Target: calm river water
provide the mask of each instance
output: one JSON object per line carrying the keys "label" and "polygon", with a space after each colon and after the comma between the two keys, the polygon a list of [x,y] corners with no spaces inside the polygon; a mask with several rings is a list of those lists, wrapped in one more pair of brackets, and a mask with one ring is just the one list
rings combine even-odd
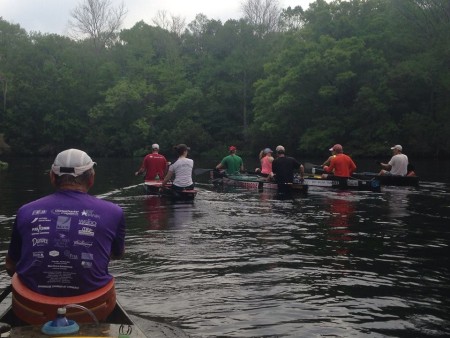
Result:
{"label": "calm river water", "polygon": [[[449,163],[435,163],[432,171],[427,163],[415,165],[423,179],[420,188],[397,187],[383,188],[381,193],[328,191],[323,188],[311,188],[307,196],[281,200],[271,194],[237,189],[224,192],[214,192],[203,175],[196,176],[198,195],[193,203],[171,203],[163,199],[143,195],[141,180],[133,175],[140,159],[98,159],[96,184],[91,193],[121,205],[127,214],[127,252],[124,260],[112,262],[110,271],[115,275],[119,300],[128,311],[136,316],[176,326],[192,337],[441,337],[450,335],[450,289],[449,280],[450,206]],[[14,215],[19,205],[51,192],[47,173],[52,159],[11,159],[9,170],[0,174],[0,261],[4,261]],[[9,278],[2,267],[0,274],[0,289],[9,284]],[[373,171],[369,163],[364,171]]]}

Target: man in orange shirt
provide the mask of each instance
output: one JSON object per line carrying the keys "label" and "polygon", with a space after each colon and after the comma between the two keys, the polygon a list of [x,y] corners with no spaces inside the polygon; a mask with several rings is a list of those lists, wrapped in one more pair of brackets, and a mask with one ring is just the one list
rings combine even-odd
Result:
{"label": "man in orange shirt", "polygon": [[354,171],[356,170],[356,166],[352,159],[347,155],[343,153],[343,147],[339,144],[335,144],[330,150],[334,156],[330,161],[330,166],[323,166],[324,171],[327,173],[334,173],[333,176],[338,177],[347,178],[351,176]]}

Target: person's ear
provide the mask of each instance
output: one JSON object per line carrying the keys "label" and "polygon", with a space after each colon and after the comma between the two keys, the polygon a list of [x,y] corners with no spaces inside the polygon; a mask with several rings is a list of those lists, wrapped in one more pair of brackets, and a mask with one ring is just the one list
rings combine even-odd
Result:
{"label": "person's ear", "polygon": [[52,186],[56,187],[56,173],[55,175],[51,169],[49,172],[50,181],[52,185]]}
{"label": "person's ear", "polygon": [[95,172],[93,169],[92,173],[89,178],[88,185],[88,189],[89,189],[94,185],[95,177]]}

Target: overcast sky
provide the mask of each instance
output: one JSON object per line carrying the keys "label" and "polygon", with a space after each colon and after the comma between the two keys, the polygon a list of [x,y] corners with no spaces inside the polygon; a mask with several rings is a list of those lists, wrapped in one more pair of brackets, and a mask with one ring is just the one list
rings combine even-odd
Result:
{"label": "overcast sky", "polygon": [[[164,10],[173,15],[182,17],[186,19],[186,23],[190,23],[195,17],[195,15],[200,13],[204,14],[210,19],[220,20],[224,23],[227,19],[238,19],[242,17],[241,6],[242,0],[123,0],[128,12],[123,28],[130,28],[136,23],[142,20],[147,23],[152,24],[152,19],[155,17],[158,10]],[[18,24],[28,32],[34,31],[44,33],[53,33],[64,35],[67,33],[67,28],[71,10],[84,0],[0,0],[0,17],[12,24]],[[299,5],[306,9],[313,0],[278,0],[282,8],[293,7]],[[112,0],[113,4],[118,5],[122,0]]]}

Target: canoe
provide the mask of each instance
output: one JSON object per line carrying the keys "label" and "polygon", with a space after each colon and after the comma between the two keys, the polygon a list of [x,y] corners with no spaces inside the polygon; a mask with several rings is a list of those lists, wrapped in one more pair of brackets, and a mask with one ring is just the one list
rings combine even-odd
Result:
{"label": "canoe", "polygon": [[173,199],[178,200],[193,200],[197,194],[197,190],[193,189],[187,189],[179,191],[174,191],[176,190],[171,189],[172,184],[168,183],[163,189],[161,180],[146,180],[144,183],[146,193],[149,195],[156,195]]}
{"label": "canoe", "polygon": [[[105,320],[98,323],[78,323],[80,329],[77,333],[69,334],[58,334],[57,338],[66,338],[81,337],[88,338],[111,337],[135,338],[154,337],[177,338],[186,338],[190,336],[179,328],[162,322],[158,322],[130,315],[126,312],[118,301],[112,313]],[[42,333],[42,325],[28,325],[20,321],[14,314],[10,306],[4,313],[0,315],[0,337],[29,338],[49,338],[49,335]],[[69,321],[71,316],[68,316]]]}
{"label": "canoe", "polygon": [[[381,185],[388,186],[419,186],[419,182],[420,180],[418,176],[409,176],[387,175],[380,175],[374,172],[356,172],[352,174],[352,178],[364,180],[370,180],[375,179],[379,181]],[[318,167],[313,167],[311,171],[316,175],[324,173],[323,169]]]}
{"label": "canoe", "polygon": [[273,191],[281,193],[307,193],[308,189],[308,185],[301,182],[293,183],[289,183],[282,187],[281,192],[278,184],[263,177],[255,175],[244,174],[236,175],[231,175],[223,176],[216,172],[211,172],[211,182],[216,186],[221,185],[234,186],[254,190],[265,191],[263,190]]}
{"label": "canoe", "polygon": [[420,181],[418,176],[409,176],[387,175],[378,175],[378,173],[370,172],[361,172],[359,173],[353,173],[352,177],[360,179],[375,179],[379,180],[381,185],[392,186],[415,186],[415,187],[419,186],[419,181]]}
{"label": "canoe", "polygon": [[[65,333],[56,335],[61,338],[68,337],[129,337],[125,335],[128,331],[130,337],[134,337],[138,338],[147,337],[144,333],[133,321],[118,302],[117,303],[113,311],[104,322],[97,323],[78,323],[79,327],[79,332],[71,334]],[[42,325],[27,325],[15,316],[11,306],[0,316],[0,330],[3,331],[1,337],[7,337],[8,325],[10,328],[10,337],[25,338],[34,338],[49,337],[49,335],[42,332]]]}
{"label": "canoe", "polygon": [[332,188],[332,189],[347,190],[366,191],[381,192],[380,183],[376,178],[368,179],[342,178],[332,177],[322,178],[319,176],[310,176],[304,178],[303,182],[311,187]]}
{"label": "canoe", "polygon": [[[162,186],[162,180],[145,180],[144,183],[145,192],[150,195],[159,195],[161,194]],[[167,186],[170,187],[171,187],[171,183],[168,183]]]}

